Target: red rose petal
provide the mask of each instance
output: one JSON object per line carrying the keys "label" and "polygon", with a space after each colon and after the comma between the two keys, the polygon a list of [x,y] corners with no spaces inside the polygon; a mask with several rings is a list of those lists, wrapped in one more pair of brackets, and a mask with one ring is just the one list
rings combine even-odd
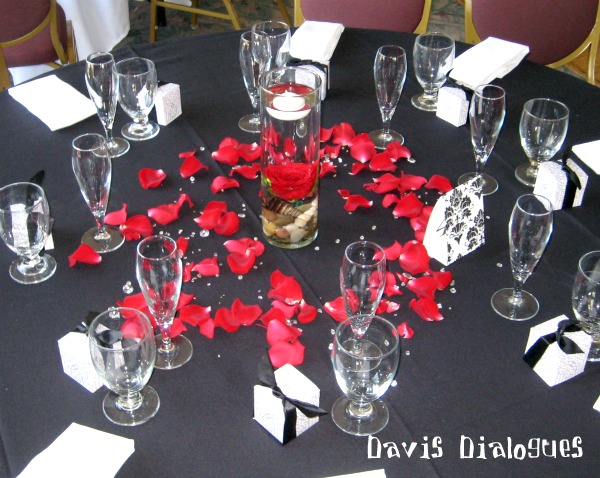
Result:
{"label": "red rose petal", "polygon": [[429,271],[429,272],[436,282],[436,286],[438,290],[444,290],[452,281],[452,273],[449,271]]}
{"label": "red rose petal", "polygon": [[404,322],[399,325],[398,324],[397,330],[400,336],[406,339],[411,339],[414,335],[414,330],[410,327],[408,326],[407,322]]}
{"label": "red rose petal", "polygon": [[415,191],[421,188],[427,181],[425,177],[415,175],[407,174],[403,174],[399,179],[398,185],[402,193],[409,191]]}
{"label": "red rose petal", "polygon": [[394,243],[390,246],[386,248],[383,248],[386,259],[386,260],[390,261],[398,259],[402,251],[402,245],[400,244],[396,241],[394,241]]}
{"label": "red rose petal", "polygon": [[262,255],[265,251],[265,247],[263,243],[259,241],[249,238],[242,238],[238,240],[229,240],[224,243],[224,245],[229,252],[234,253],[245,254],[252,253],[257,257]]}
{"label": "red rose petal", "polygon": [[372,171],[385,171],[394,172],[397,168],[388,152],[384,151],[373,156],[373,157],[369,163],[369,169]]}
{"label": "red rose petal", "polygon": [[435,189],[441,192],[441,193],[445,193],[453,189],[452,184],[449,179],[443,176],[439,175],[433,175],[425,185],[425,188],[430,189]]}
{"label": "red rose petal", "polygon": [[341,147],[340,145],[326,145],[324,149],[323,150],[324,154],[332,158],[336,158],[338,157],[340,153]]}
{"label": "red rose petal", "polygon": [[240,324],[248,326],[252,325],[262,314],[263,312],[259,305],[247,305],[243,303],[240,299],[236,298],[232,305],[232,311],[235,315]]}
{"label": "red rose petal", "polygon": [[333,131],[333,127],[328,129],[321,127],[320,130],[320,141],[323,142],[327,142],[331,138]]}
{"label": "red rose petal", "polygon": [[208,319],[208,320],[201,322],[199,326],[198,326],[200,333],[210,339],[214,338],[214,335],[215,323],[213,319]]}
{"label": "red rose petal", "polygon": [[424,205],[417,197],[413,192],[411,192],[400,198],[393,211],[393,215],[396,217],[405,217],[409,218],[418,216],[420,213]]}
{"label": "red rose petal", "polygon": [[266,333],[267,342],[272,346],[278,342],[290,342],[296,340],[302,333],[297,327],[290,326],[283,322],[276,320],[271,320],[267,326],[267,335]]}
{"label": "red rose petal", "polygon": [[328,160],[322,160],[321,165],[319,177],[322,178],[328,174],[336,174],[337,172],[335,165],[330,161]]}
{"label": "red rose petal", "polygon": [[412,279],[407,282],[407,288],[417,295],[420,298],[424,298],[433,300],[435,297],[435,293],[437,289],[437,283],[435,279],[431,276],[424,276]]}
{"label": "red rose petal", "polygon": [[387,145],[386,150],[390,155],[393,160],[395,161],[401,158],[411,158],[412,155],[409,149],[398,142],[394,141]]}
{"label": "red rose petal", "polygon": [[300,310],[298,314],[298,321],[303,324],[309,323],[313,321],[317,316],[317,309],[313,306],[308,304],[302,299],[300,306]]}
{"label": "red rose petal", "polygon": [[176,337],[187,330],[187,328],[183,323],[177,316],[173,321],[171,326],[169,329],[168,334],[170,338],[172,338]]}
{"label": "red rose petal", "polygon": [[[396,275],[386,270],[386,279],[384,293],[385,296],[389,297],[397,295],[401,295],[403,294],[400,288],[397,284],[396,279]],[[387,253],[386,256],[387,259]]]}
{"label": "red rose petal", "polygon": [[124,203],[121,209],[117,211],[112,212],[105,215],[104,220],[104,224],[112,226],[119,226],[125,222],[127,218],[127,204]]}
{"label": "red rose petal", "polygon": [[162,184],[166,177],[166,173],[162,169],[154,170],[150,168],[142,168],[138,173],[138,178],[141,185],[143,189],[156,188]]}
{"label": "red rose petal", "polygon": [[217,234],[226,235],[226,236],[231,235],[235,233],[239,230],[239,218],[237,214],[231,211],[225,213],[220,217],[215,226],[214,230]]}
{"label": "red rose petal", "polygon": [[210,201],[205,207],[200,216],[193,220],[198,224],[200,228],[208,230],[212,230],[217,225],[218,221],[221,216],[227,209],[227,203],[220,201]]}
{"label": "red rose petal", "polygon": [[247,162],[251,162],[257,159],[261,156],[262,152],[261,148],[256,142],[251,144],[240,144],[239,147],[240,156]]}
{"label": "red rose petal", "polygon": [[412,299],[409,303],[409,307],[415,311],[423,320],[428,321],[440,321],[444,319],[440,312],[437,304],[433,300],[427,299]]}
{"label": "red rose petal", "polygon": [[419,241],[408,241],[403,247],[402,253],[399,257],[400,266],[407,272],[414,275],[426,272],[429,268],[430,259],[426,249]]}
{"label": "red rose petal", "polygon": [[271,304],[273,308],[279,309],[283,314],[285,319],[289,319],[293,317],[297,313],[299,306],[298,304],[289,305],[283,301],[279,300],[273,300]]}
{"label": "red rose petal", "polygon": [[181,166],[179,171],[181,176],[184,178],[188,178],[192,176],[203,169],[209,170],[208,166],[204,165],[196,156],[190,156],[185,159]]}
{"label": "red rose petal", "polygon": [[324,303],[324,308],[331,317],[338,322],[341,322],[347,319],[347,314],[342,295],[333,301]]}
{"label": "red rose petal", "polygon": [[185,322],[193,326],[197,326],[210,318],[211,306],[205,307],[195,304],[190,304],[181,308],[179,315],[180,319]]}
{"label": "red rose petal", "polygon": [[352,143],[352,141],[356,135],[355,131],[349,123],[341,123],[333,127],[332,138],[332,142],[339,145],[344,146],[350,146]]}
{"label": "red rose petal", "polygon": [[212,153],[212,158],[221,163],[226,164],[230,166],[236,165],[240,157],[240,153],[237,146],[229,145],[220,146],[218,150]]}
{"label": "red rose petal", "polygon": [[363,133],[355,137],[350,148],[350,153],[351,157],[361,163],[366,163],[374,158],[376,154],[376,149],[374,143],[366,133]]}
{"label": "red rose petal", "polygon": [[186,252],[189,244],[189,240],[186,238],[182,236],[180,236],[176,241],[177,248],[180,252],[181,256],[185,255]]}
{"label": "red rose petal", "polygon": [[229,266],[231,271],[236,274],[246,274],[251,270],[255,263],[255,258],[254,254],[244,254],[232,253],[227,256],[226,261]]}
{"label": "red rose petal", "polygon": [[346,202],[343,208],[347,211],[352,212],[356,211],[359,207],[368,208],[373,207],[373,201],[368,200],[364,197],[360,195],[351,195],[346,198]]}
{"label": "red rose petal", "polygon": [[147,237],[153,234],[153,227],[149,218],[144,215],[135,215],[126,220],[120,227],[120,229],[126,240],[138,240],[143,237]]}
{"label": "red rose petal", "polygon": [[217,176],[213,181],[210,186],[211,190],[214,194],[221,192],[226,189],[233,188],[238,188],[241,186],[237,180],[230,178],[226,176]]}
{"label": "red rose petal", "polygon": [[234,313],[230,310],[225,308],[221,308],[216,311],[214,322],[215,327],[220,327],[230,333],[235,332],[240,328],[240,324]]}
{"label": "red rose petal", "polygon": [[386,208],[398,203],[399,199],[400,198],[396,195],[390,193],[385,195],[382,201],[382,206]]}
{"label": "red rose petal", "polygon": [[262,315],[259,319],[265,326],[272,320],[285,321],[286,317],[282,310],[278,308],[273,307],[266,312],[266,313]]}
{"label": "red rose petal", "polygon": [[304,359],[304,353],[305,347],[297,340],[291,343],[285,342],[278,342],[271,347],[268,352],[271,362],[276,369],[286,364],[289,364],[294,366],[301,365]]}
{"label": "red rose petal", "polygon": [[251,165],[235,166],[230,170],[230,176],[234,176],[232,175],[237,174],[247,179],[256,179],[260,171],[261,167],[260,163],[256,163]]}
{"label": "red rose petal", "polygon": [[291,276],[287,276],[277,269],[271,274],[270,278],[271,288],[268,293],[269,298],[282,301],[289,305],[300,303],[303,297],[303,293],[299,284],[295,278]]}
{"label": "red rose petal", "polygon": [[192,271],[196,272],[202,277],[207,277],[218,276],[220,272],[220,268],[218,264],[217,257],[213,256],[214,257],[204,259],[199,262],[193,266]]}
{"label": "red rose petal", "polygon": [[78,263],[83,263],[92,265],[96,265],[102,262],[102,256],[93,249],[88,245],[84,244],[80,244],[78,248],[70,255],[68,257],[70,267],[74,267]]}

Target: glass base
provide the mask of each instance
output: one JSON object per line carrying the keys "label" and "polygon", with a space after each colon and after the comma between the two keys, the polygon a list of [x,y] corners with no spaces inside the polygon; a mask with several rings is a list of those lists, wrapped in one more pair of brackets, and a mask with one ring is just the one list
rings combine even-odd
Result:
{"label": "glass base", "polygon": [[519,182],[531,187],[535,186],[537,175],[537,171],[529,164],[522,164],[516,168],[515,172],[515,176]]}
{"label": "glass base", "polygon": [[238,124],[239,128],[246,132],[253,133],[260,133],[261,127],[260,123],[260,119],[258,115],[249,114],[239,119]]}
{"label": "glass base", "polygon": [[517,321],[523,321],[533,318],[539,312],[539,304],[536,298],[531,293],[521,290],[522,298],[519,302],[514,301],[514,289],[510,288],[506,288],[495,292],[491,299],[491,305],[495,312],[506,319]]}
{"label": "glass base", "polygon": [[370,132],[369,136],[371,140],[374,144],[377,149],[385,149],[389,143],[395,141],[401,144],[404,144],[404,139],[403,135],[395,131],[390,130],[386,133],[381,129]]}
{"label": "glass base", "polygon": [[113,251],[119,248],[124,243],[124,237],[119,229],[106,226],[105,229],[108,234],[107,240],[100,240],[96,239],[98,232],[98,228],[94,227],[85,232],[80,242],[89,246],[95,251],[101,254]]}
{"label": "glass base", "polygon": [[411,98],[411,102],[414,107],[423,111],[432,112],[437,110],[437,96],[433,99],[428,98],[421,94],[416,94]]}
{"label": "glass base", "polygon": [[149,120],[145,125],[133,122],[127,124],[122,128],[121,132],[123,136],[127,139],[134,141],[140,141],[147,140],[153,138],[158,135],[160,129],[159,125]]}
{"label": "glass base", "polygon": [[[485,173],[481,173],[481,177],[483,181],[482,190],[482,195],[489,195],[495,193],[498,189],[498,182],[491,176]],[[474,172],[462,174],[458,180],[458,184],[463,184],[471,180],[478,175]]]}
{"label": "glass base", "polygon": [[372,435],[384,429],[389,420],[389,413],[386,405],[380,400],[376,400],[371,403],[372,410],[370,414],[362,418],[354,418],[348,411],[348,407],[353,403],[345,396],[341,396],[334,404],[332,408],[331,416],[335,424],[343,431],[349,434],[357,436],[363,436]]}
{"label": "glass base", "polygon": [[160,400],[156,391],[151,386],[147,386],[139,392],[141,399],[138,406],[131,409],[123,408],[119,402],[119,395],[111,391],[106,395],[103,401],[103,410],[106,417],[113,423],[123,426],[136,426],[144,423],[156,415],[160,406]]}
{"label": "glass base", "polygon": [[163,344],[161,335],[160,334],[156,336],[156,341],[157,351],[155,365],[155,369],[168,370],[178,368],[187,363],[191,359],[193,352],[193,347],[190,341],[184,336],[180,335],[171,339],[173,347],[170,351],[165,351],[162,347]]}
{"label": "glass base", "polygon": [[27,285],[40,283],[50,278],[55,273],[57,266],[56,260],[51,256],[46,254],[39,257],[40,260],[32,267],[28,266],[23,257],[20,257],[12,262],[9,268],[9,273],[12,279],[19,283]]}
{"label": "glass base", "polygon": [[111,158],[119,157],[127,153],[130,149],[130,145],[128,141],[122,138],[117,137],[113,137],[112,141],[108,143],[108,147]]}

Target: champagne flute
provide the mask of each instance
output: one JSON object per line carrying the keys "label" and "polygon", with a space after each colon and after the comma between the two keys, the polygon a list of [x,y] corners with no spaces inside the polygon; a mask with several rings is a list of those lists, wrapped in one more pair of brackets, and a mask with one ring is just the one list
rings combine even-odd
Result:
{"label": "champagne flute", "polygon": [[193,352],[192,344],[188,339],[181,335],[171,338],[169,332],[173,322],[180,295],[182,280],[182,263],[179,250],[175,241],[167,236],[155,235],[146,238],[139,243],[137,249],[136,272],[137,279],[150,311],[161,330],[161,337],[156,337],[157,349],[156,368],[166,370],[180,367],[189,361]]}
{"label": "champagne flute", "polygon": [[112,165],[105,138],[98,134],[87,133],[74,139],[72,145],[72,167],[82,194],[96,221],[96,227],[90,229],[83,235],[81,242],[92,247],[97,253],[106,253],[117,249],[124,243],[124,237],[119,229],[103,225],[108,202],[111,183]]}
{"label": "champagne flute", "polygon": [[580,258],[576,275],[574,281],[572,292],[572,305],[574,313],[577,319],[581,324],[583,330],[587,333],[592,336],[592,343],[587,360],[591,362],[596,362],[600,361],[600,251],[593,251],[587,253]]}
{"label": "champagne flute", "polygon": [[398,103],[406,78],[407,66],[406,53],[403,48],[395,45],[387,45],[379,48],[376,55],[374,63],[374,78],[375,82],[377,99],[383,123],[382,129],[372,131],[369,136],[377,149],[385,149],[390,142],[396,141],[403,145],[404,137],[399,133],[390,129],[390,124]]}
{"label": "champagne flute", "polygon": [[156,351],[153,329],[149,319],[140,311],[128,308],[112,308],[95,317],[88,330],[88,336],[91,358],[97,373],[104,383],[110,390],[103,400],[103,410],[106,417],[115,424],[126,426],[135,426],[146,422],[156,414],[160,406],[159,396],[153,388],[146,385],[153,373]]}
{"label": "champagne flute", "polygon": [[121,131],[124,137],[130,140],[141,141],[153,138],[159,133],[160,127],[154,122],[149,120],[148,116],[154,105],[157,83],[157,75],[154,63],[150,60],[137,57],[119,61],[116,65],[119,81],[118,95],[121,108],[134,120],[124,126]]}
{"label": "champagne flute", "polygon": [[482,195],[490,195],[498,190],[498,182],[491,176],[481,172],[493,149],[503,124],[505,115],[505,92],[503,88],[489,84],[478,86],[475,90],[470,104],[469,113],[471,136],[476,162],[476,172],[463,174],[459,179],[459,185],[479,176],[482,180]]}
{"label": "champagne flute", "polygon": [[336,330],[332,351],[332,362],[336,380],[344,395],[334,403],[331,414],[333,421],[341,430],[352,435],[363,436],[375,434],[385,428],[389,419],[389,412],[384,402],[379,399],[388,389],[397,372],[400,356],[399,334],[394,325],[378,316],[374,316],[370,326],[361,339],[357,338],[349,319],[339,324]]}
{"label": "champagne flute", "polygon": [[[254,44],[252,50],[255,60],[259,63],[260,73],[277,68],[286,66],[290,56],[291,39],[289,26],[286,23],[278,21],[265,21],[254,24],[251,30]],[[260,45],[261,37],[263,41],[266,40],[268,44],[268,48],[264,45]]]}
{"label": "champagne flute", "polygon": [[452,68],[455,54],[455,42],[450,36],[440,33],[432,32],[422,34],[417,37],[414,45],[413,54],[413,58],[416,77],[424,90],[423,94],[417,94],[412,97],[411,102],[417,108],[424,111],[437,111],[438,91],[446,80],[446,76]]}
{"label": "champagne flute", "polygon": [[52,276],[56,270],[57,266],[55,259],[46,253],[39,256],[50,234],[51,224],[49,206],[43,189],[39,185],[32,183],[22,182],[8,185],[0,188],[0,235],[7,246],[19,256],[9,266],[9,273],[12,279],[21,284],[35,284],[46,280]]}
{"label": "champagne flute", "polygon": [[516,178],[522,183],[528,186],[534,186],[539,166],[542,162],[550,160],[558,151],[561,147],[567,134],[569,119],[569,108],[559,101],[545,98],[536,98],[526,102],[523,109],[519,129],[522,146],[530,162],[517,167],[515,171]]}
{"label": "champagne flute", "polygon": [[113,55],[105,52],[97,52],[89,55],[86,60],[86,67],[85,78],[87,87],[89,94],[97,109],[97,113],[104,128],[106,138],[110,156],[113,158],[121,156],[128,152],[130,148],[130,144],[125,139],[117,137],[113,137],[112,132],[117,105],[118,81]]}
{"label": "champagne flute", "polygon": [[340,270],[340,286],[347,314],[357,337],[363,337],[371,322],[376,312],[384,290],[386,281],[386,260],[384,250],[378,245],[369,241],[359,241],[350,244],[346,247]]}
{"label": "champagne flute", "polygon": [[491,304],[496,313],[507,319],[520,321],[532,318],[536,315],[539,309],[539,304],[536,298],[529,292],[522,290],[523,285],[533,271],[542,255],[551,236],[553,225],[553,212],[551,202],[543,196],[531,194],[519,196],[512,212],[508,230],[511,267],[514,280],[514,287],[499,290],[492,296]]}
{"label": "champagne flute", "polygon": [[239,57],[244,83],[251,101],[253,113],[244,116],[239,120],[238,125],[242,130],[252,133],[260,133],[259,96],[258,81],[260,69],[259,64],[252,54],[252,31],[246,31],[241,35],[240,42]]}

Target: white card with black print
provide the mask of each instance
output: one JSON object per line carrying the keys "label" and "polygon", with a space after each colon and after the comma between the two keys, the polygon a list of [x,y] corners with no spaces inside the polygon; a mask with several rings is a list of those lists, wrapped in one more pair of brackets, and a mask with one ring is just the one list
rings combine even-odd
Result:
{"label": "white card with black print", "polygon": [[427,250],[430,257],[434,258],[444,265],[448,265],[476,249],[485,243],[484,228],[485,220],[483,202],[478,177],[473,179],[457,187],[441,196],[436,203],[432,211],[427,227],[423,243]]}

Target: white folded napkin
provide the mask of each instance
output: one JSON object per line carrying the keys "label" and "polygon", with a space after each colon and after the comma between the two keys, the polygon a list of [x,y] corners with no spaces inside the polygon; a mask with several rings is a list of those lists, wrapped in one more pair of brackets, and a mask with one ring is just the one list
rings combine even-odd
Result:
{"label": "white folded napkin", "polygon": [[91,100],[66,83],[52,75],[13,87],[8,90],[10,95],[41,120],[53,131],[72,125],[89,117],[96,114],[96,108]]}
{"label": "white folded napkin", "polygon": [[454,60],[453,68],[449,75],[454,80],[472,90],[480,85],[489,83],[497,78],[502,78],[516,67],[530,51],[528,46],[490,37],[469,49]]}
{"label": "white folded napkin", "polygon": [[321,63],[327,63],[331,58],[344,28],[343,24],[326,22],[306,21],[296,30],[292,37],[291,42],[290,56],[302,60],[309,60]]}
{"label": "white folded napkin", "polygon": [[96,430],[73,422],[52,444],[33,459],[17,478],[36,478],[53,476],[64,478],[103,478],[114,477],[123,464],[134,451],[134,441],[129,439]]}
{"label": "white folded napkin", "polygon": [[572,152],[578,156],[581,160],[597,174],[600,174],[600,140],[584,143],[572,147]]}

